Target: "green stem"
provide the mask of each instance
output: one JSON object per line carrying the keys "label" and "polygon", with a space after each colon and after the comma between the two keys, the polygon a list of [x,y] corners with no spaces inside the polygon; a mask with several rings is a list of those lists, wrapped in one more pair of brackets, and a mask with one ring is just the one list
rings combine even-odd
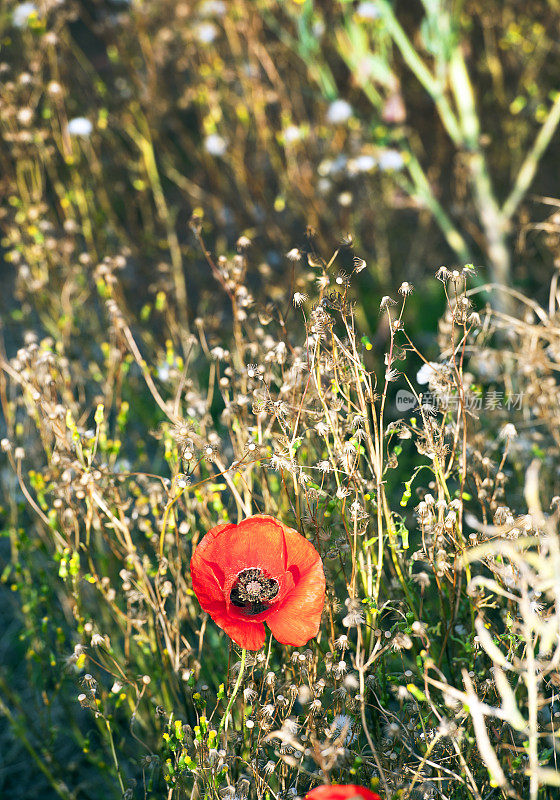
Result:
{"label": "green stem", "polygon": [[185,335],[189,333],[188,312],[188,296],[180,245],[175,228],[175,222],[167,203],[160,177],[149,126],[145,119],[139,119],[139,126],[145,129],[145,135],[139,130],[131,130],[130,133],[141,153],[146,171],[151,187],[158,215],[166,230],[167,239],[172,266],[172,270],[177,306],[178,317]]}
{"label": "green stem", "polygon": [[416,195],[432,213],[449,246],[455,253],[461,263],[471,263],[473,259],[465,240],[434,195],[427,178],[416,156],[411,151],[406,165],[414,185],[407,190],[411,196]]}
{"label": "green stem", "polygon": [[229,714],[236,697],[243,677],[246,659],[246,649],[242,649],[241,660],[238,677],[234,686],[232,694],[229,701],[224,715],[220,723],[218,731],[218,736],[222,729],[223,729],[227,732]]}
{"label": "green stem", "polygon": [[109,737],[109,741],[114,764],[116,769],[117,776],[122,795],[124,795],[125,791],[124,783],[123,782],[119,765],[114,744],[114,741],[111,728],[109,721],[106,718],[105,721]]}
{"label": "green stem", "polygon": [[533,179],[540,159],[550,142],[560,122],[560,92],[559,92],[549,113],[535,140],[533,146],[527,155],[517,175],[514,186],[502,208],[502,215],[504,219],[509,220],[517,208]]}
{"label": "green stem", "polygon": [[486,249],[494,280],[505,285],[509,284],[511,277],[511,256],[507,240],[507,225],[498,203],[488,168],[486,156],[480,145],[480,125],[477,113],[473,88],[461,49],[457,47],[452,55],[449,74],[451,86],[459,114],[460,127],[464,144],[469,150],[468,164],[477,213],[486,238]]}
{"label": "green stem", "polygon": [[461,130],[456,117],[444,93],[444,89],[440,81],[433,76],[420,57],[397,19],[390,3],[385,0],[377,0],[376,6],[389,34],[398,48],[405,62],[431,97],[437,107],[439,114],[448,134],[456,146],[460,147],[463,143]]}

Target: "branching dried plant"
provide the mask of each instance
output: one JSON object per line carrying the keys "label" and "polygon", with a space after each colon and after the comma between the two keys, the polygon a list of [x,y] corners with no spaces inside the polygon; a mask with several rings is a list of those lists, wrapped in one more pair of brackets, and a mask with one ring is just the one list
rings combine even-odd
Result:
{"label": "branching dried plant", "polygon": [[[34,594],[34,565],[45,563],[44,593],[60,599],[46,628],[64,632],[33,636],[34,658],[65,666],[56,681],[80,683],[78,703],[92,716],[123,793],[133,798],[135,781],[173,796],[300,796],[318,781],[355,779],[390,795],[484,797],[494,786],[512,796],[538,798],[540,787],[556,785],[558,628],[557,535],[537,503],[536,468],[515,472],[526,460],[514,416],[551,414],[555,386],[548,381],[548,404],[533,402],[535,371],[507,372],[506,350],[521,360],[532,341],[531,363],[551,370],[555,351],[548,314],[533,304],[534,319],[517,321],[491,309],[475,312],[468,282],[472,269],[438,271],[449,304],[440,329],[442,359],[429,363],[406,332],[406,303],[414,287],[402,284],[399,303],[385,296],[379,312],[389,331],[382,378],[369,362],[372,343],[359,332],[352,297],[353,275],[338,268],[340,258],[361,269],[363,262],[348,240],[329,258],[293,249],[288,255],[299,289],[284,307],[254,296],[246,283],[250,268],[250,242],[243,236],[236,255],[213,258],[204,242],[200,218],[190,226],[230,311],[195,320],[194,333],[185,337],[163,297],[160,306],[165,350],[131,318],[117,277],[127,258],[106,259],[93,273],[108,332],[98,360],[85,364],[60,338],[29,336],[15,358],[3,360],[2,402],[8,434],[1,444],[32,515],[25,533],[17,521],[21,512],[14,493],[10,504],[12,564],[4,574],[34,617],[42,606]],[[289,652],[269,638],[264,650],[240,658],[201,611],[190,584],[189,557],[204,532],[222,520],[237,520],[261,511],[288,521],[314,543],[326,566],[327,592],[323,623],[315,641]],[[489,386],[504,385],[503,398],[525,391],[531,408],[484,403],[474,373],[477,367],[487,381],[489,358],[497,362]],[[543,451],[543,492],[556,484],[547,462],[557,446],[553,428]],[[414,409],[397,418],[396,383],[404,384]],[[412,376],[421,364],[428,381],[428,393]],[[518,491],[525,491],[528,514],[522,515]],[[516,507],[506,506],[509,482]],[[414,493],[418,500],[413,513],[406,511]],[[547,358],[535,358],[544,339]],[[160,420],[147,431],[144,420]]]}

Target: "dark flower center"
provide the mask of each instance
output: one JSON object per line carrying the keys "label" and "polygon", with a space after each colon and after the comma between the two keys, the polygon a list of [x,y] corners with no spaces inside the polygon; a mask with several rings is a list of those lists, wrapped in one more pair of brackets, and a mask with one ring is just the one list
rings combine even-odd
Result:
{"label": "dark flower center", "polygon": [[252,567],[241,571],[237,576],[230,593],[230,602],[247,616],[257,615],[268,609],[271,603],[277,596],[279,589],[279,584],[275,579],[265,574],[261,568]]}

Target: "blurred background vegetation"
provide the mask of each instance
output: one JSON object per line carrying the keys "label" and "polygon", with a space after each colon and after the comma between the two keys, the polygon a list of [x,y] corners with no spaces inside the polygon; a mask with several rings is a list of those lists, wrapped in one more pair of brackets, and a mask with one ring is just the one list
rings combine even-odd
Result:
{"label": "blurred background vegetation", "polygon": [[[201,318],[213,343],[226,340],[233,323],[227,304],[216,301],[216,283],[188,224],[193,215],[200,217],[205,241],[210,251],[233,254],[240,234],[251,239],[249,286],[285,310],[309,281],[284,255],[295,246],[310,260],[349,242],[367,265],[357,276],[356,312],[379,357],[388,336],[378,312],[380,298],[408,280],[418,288],[407,308],[408,324],[429,350],[445,302],[433,275],[439,265],[475,264],[479,280],[517,287],[542,301],[557,263],[560,93],[558,83],[560,4],[557,0],[446,0],[334,2],[330,0],[37,0],[33,3],[0,0],[0,119],[1,331],[3,354],[11,358],[26,336],[47,337],[82,371],[77,391],[83,408],[104,397],[98,364],[108,365],[104,304],[116,273],[120,304],[143,323],[142,341],[153,357],[149,369],[169,370]],[[75,680],[60,666],[67,649],[64,598],[24,568],[15,581],[7,566],[0,589],[0,697],[12,726],[0,726],[0,792],[12,797],[69,795],[60,774],[80,797],[101,797],[112,784],[96,763],[96,731],[84,733],[69,710],[76,702],[63,687]],[[136,431],[130,430],[119,456],[150,458],[153,448],[141,438],[162,421],[151,404],[133,390],[133,376],[125,398],[136,403]],[[3,468],[4,524],[27,513],[9,470]],[[51,568],[39,542],[27,540],[23,531],[19,547],[47,571]],[[14,541],[3,531],[0,556],[7,564]],[[60,605],[58,624],[47,624],[45,610]],[[123,356],[123,372],[112,376],[117,386],[133,360]],[[73,745],[82,743],[83,761]]]}
{"label": "blurred background vegetation", "polygon": [[[368,265],[360,286],[368,303],[404,279],[418,283],[439,264],[476,263],[484,280],[501,280],[537,290],[551,270],[550,257],[535,236],[518,240],[519,223],[542,222],[550,211],[537,197],[554,197],[558,173],[558,148],[552,145],[560,114],[557,80],[559,10],[555,2],[386,2],[266,2],[262,0],[123,2],[52,2],[19,4],[3,1],[2,177],[5,274],[21,294],[43,290],[58,298],[66,277],[64,269],[53,270],[42,256],[47,233],[67,249],[85,250],[93,262],[128,248],[126,284],[139,308],[169,289],[182,324],[204,310],[209,288],[208,274],[192,244],[186,223],[194,211],[203,211],[205,228],[218,249],[231,248],[241,232],[250,235],[261,275],[284,291],[286,266],[278,255],[293,246],[331,250],[341,235],[350,233]],[[25,258],[30,274],[9,260],[12,247],[21,235],[35,259]],[[65,320],[70,331],[77,321]]]}

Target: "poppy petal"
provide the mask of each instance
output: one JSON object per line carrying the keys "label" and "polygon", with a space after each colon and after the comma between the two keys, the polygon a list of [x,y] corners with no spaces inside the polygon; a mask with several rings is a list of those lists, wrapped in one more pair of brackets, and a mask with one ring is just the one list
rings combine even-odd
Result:
{"label": "poppy petal", "polygon": [[325,580],[321,558],[304,574],[300,576],[299,580],[284,602],[267,617],[266,622],[275,638],[281,643],[296,646],[300,646],[305,644],[318,633],[324,603],[325,591]]}
{"label": "poppy petal", "polygon": [[319,554],[312,543],[295,530],[283,524],[286,552],[286,561],[285,568],[289,570],[292,567],[296,566],[300,573],[304,573],[310,569],[321,560]]}
{"label": "poppy petal", "polygon": [[241,647],[248,650],[260,650],[264,644],[265,640],[265,630],[263,622],[252,622],[236,619],[227,614],[225,610],[209,611],[210,615],[214,620],[235,643]]}
{"label": "poppy petal", "polygon": [[305,795],[305,800],[349,800],[354,797],[357,800],[381,800],[379,795],[364,787],[353,785],[322,785],[313,789]]}
{"label": "poppy petal", "polygon": [[195,552],[204,553],[207,549],[222,532],[227,528],[235,529],[236,527],[235,523],[228,522],[230,523],[222,523],[216,526],[206,533],[202,540],[197,544]]}
{"label": "poppy petal", "polygon": [[261,648],[265,639],[265,630],[262,622],[249,621],[241,619],[228,613],[226,603],[216,575],[210,564],[206,563],[202,558],[193,564],[191,560],[191,569],[193,588],[203,610],[207,612],[218,626],[222,628],[228,636],[240,646],[246,649],[257,650]]}
{"label": "poppy petal", "polygon": [[197,548],[191,560],[191,573],[193,589],[203,609],[210,613],[210,609],[217,605],[221,606],[225,609],[225,601],[223,589],[223,575],[220,575],[219,567],[205,560]]}
{"label": "poppy petal", "polygon": [[278,580],[285,571],[284,558],[284,526],[272,517],[265,515],[256,515],[241,521],[238,525],[231,524],[213,529],[205,536],[195,552],[202,548],[201,555],[205,560],[219,562],[229,579],[248,567],[259,567]]}

